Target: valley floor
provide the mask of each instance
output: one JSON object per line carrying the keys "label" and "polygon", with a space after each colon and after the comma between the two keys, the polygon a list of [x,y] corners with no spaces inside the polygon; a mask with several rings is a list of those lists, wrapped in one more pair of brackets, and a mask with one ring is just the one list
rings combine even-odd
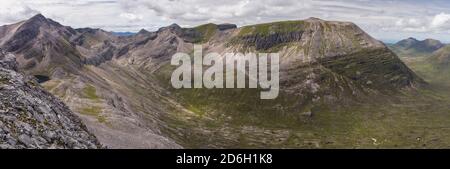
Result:
{"label": "valley floor", "polygon": [[[170,127],[165,133],[185,147],[190,148],[446,148],[450,147],[450,78],[448,74],[438,73],[428,68],[421,58],[403,58],[409,67],[415,71],[429,83],[427,87],[414,91],[406,91],[392,96],[387,102],[376,98],[370,104],[364,103],[348,106],[338,106],[334,108],[317,106],[311,108],[311,112],[306,113],[299,109],[297,115],[286,113],[281,109],[276,111],[270,110],[263,107],[272,103],[253,103],[254,106],[240,105],[240,97],[248,97],[241,91],[235,93],[241,93],[231,99],[225,96],[219,100],[213,100],[204,93],[194,90],[178,93],[178,97],[191,114],[174,110],[166,119]],[[226,103],[221,103],[220,100],[226,100]]]}
{"label": "valley floor", "polygon": [[[423,148],[445,148],[450,146],[450,94],[446,93],[436,94],[436,91],[424,91],[424,93],[402,97],[396,104],[386,105],[360,105],[349,108],[341,108],[337,110],[317,109],[313,116],[299,120],[283,119],[276,119],[253,123],[243,120],[247,123],[240,123],[232,120],[233,116],[227,117],[229,120],[211,117],[207,118],[180,119],[176,122],[168,122],[175,128],[183,130],[177,132],[184,146],[194,148],[294,148]],[[177,114],[179,119],[183,115]]]}
{"label": "valley floor", "polygon": [[157,86],[171,86],[167,84],[155,84],[157,77],[150,73],[146,74],[133,69],[110,65],[104,68],[89,67],[85,70],[92,79],[102,79],[102,81],[91,81],[78,77],[62,82],[51,80],[43,84],[47,89],[64,100],[72,110],[76,111],[101,142],[112,148],[280,148],[450,148],[450,79],[444,74],[435,72],[419,58],[403,58],[409,66],[431,85],[416,91],[407,91],[383,98],[374,98],[369,104],[365,101],[347,106],[297,105],[298,98],[280,96],[281,100],[273,102],[247,98],[252,97],[259,98],[259,91],[254,90],[236,91],[225,90],[203,91],[193,89],[178,91],[162,88]]}

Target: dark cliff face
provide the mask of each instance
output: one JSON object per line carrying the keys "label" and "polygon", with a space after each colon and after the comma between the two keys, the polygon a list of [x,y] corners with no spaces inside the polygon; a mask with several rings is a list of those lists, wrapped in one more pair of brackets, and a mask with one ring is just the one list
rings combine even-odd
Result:
{"label": "dark cliff face", "polygon": [[[39,39],[40,34],[49,38],[52,36],[59,36],[63,38],[67,38],[75,34],[77,32],[70,27],[66,27],[50,19],[48,19],[43,16],[39,14],[31,18],[20,25],[14,33],[14,34],[4,45],[3,49],[9,52],[20,52],[21,50],[25,50],[32,47],[35,39]],[[47,41],[51,41],[48,38]]]}
{"label": "dark cliff face", "polygon": [[0,32],[4,31],[5,35],[0,37],[0,48],[4,49],[7,52],[13,53],[18,59],[20,69],[29,72],[38,72],[41,74],[51,75],[54,68],[59,67],[63,67],[71,71],[80,68],[80,57],[74,46],[70,42],[71,37],[77,34],[75,30],[69,27],[64,26],[50,19],[48,19],[41,15],[37,15],[27,20],[14,24],[0,27]]}
{"label": "dark cliff face", "polygon": [[0,52],[0,147],[1,149],[28,148],[101,148],[101,146],[95,137],[87,129],[75,115],[69,110],[67,106],[54,96],[42,89],[36,81],[17,72],[17,68],[14,56]]}
{"label": "dark cliff face", "polygon": [[244,44],[244,47],[255,47],[256,50],[266,50],[276,46],[279,45],[286,44],[284,43],[296,42],[300,41],[302,37],[303,31],[294,31],[296,32],[276,33],[268,35],[264,35],[260,34],[243,36],[236,39],[234,39],[234,42],[242,44]]}
{"label": "dark cliff face", "polygon": [[217,26],[220,31],[221,31],[233,29],[236,29],[237,27],[237,25],[233,24],[220,24],[218,25]]}
{"label": "dark cliff face", "polygon": [[97,66],[103,63],[112,59],[114,55],[114,52],[115,48],[113,47],[105,47],[101,49],[99,53],[91,57],[84,59],[83,58],[83,63],[89,65],[95,65]]}
{"label": "dark cliff face", "polygon": [[19,29],[13,37],[12,40],[9,41],[5,44],[4,49],[11,52],[19,50],[20,48],[24,48],[28,47],[27,44],[30,40],[38,36],[39,32],[39,28],[34,25],[31,25],[33,26],[27,29]]}
{"label": "dark cliff face", "polygon": [[156,32],[160,33],[167,31],[166,32],[168,31],[176,35],[182,39],[186,42],[191,43],[203,43],[209,41],[216,33],[230,30],[238,28],[237,27],[237,26],[233,24],[217,24],[210,23],[206,24],[191,28],[183,28],[176,24],[173,24],[169,26],[161,28]]}

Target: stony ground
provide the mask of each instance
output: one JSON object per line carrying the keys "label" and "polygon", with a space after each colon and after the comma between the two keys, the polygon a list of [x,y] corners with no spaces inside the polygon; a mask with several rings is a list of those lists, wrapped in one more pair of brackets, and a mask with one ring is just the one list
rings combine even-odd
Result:
{"label": "stony ground", "polygon": [[68,108],[65,104],[55,97],[41,88],[35,80],[29,79],[16,71],[15,60],[14,56],[1,53],[0,58],[0,148],[4,149],[25,148],[101,148],[101,146],[94,135],[88,132],[86,128],[81,122]]}

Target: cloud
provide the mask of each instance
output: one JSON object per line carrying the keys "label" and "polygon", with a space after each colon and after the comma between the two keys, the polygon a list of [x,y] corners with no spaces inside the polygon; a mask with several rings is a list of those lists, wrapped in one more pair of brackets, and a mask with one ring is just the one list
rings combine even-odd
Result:
{"label": "cloud", "polygon": [[139,21],[143,19],[143,16],[141,15],[139,15],[131,13],[123,13],[119,15],[121,16],[119,17],[124,18],[128,20],[133,22],[134,21]]}
{"label": "cloud", "polygon": [[394,25],[385,24],[384,26],[384,30],[396,31],[411,32],[417,32],[424,33],[422,32],[439,33],[450,32],[450,14],[444,13],[440,13],[433,16],[427,16],[411,18],[401,18],[396,21]]}
{"label": "cloud", "polygon": [[413,18],[401,18],[396,21],[394,26],[389,28],[386,24],[385,26],[386,30],[395,30],[399,31],[416,32],[425,32],[429,30],[429,27],[427,26],[428,22],[423,19]]}
{"label": "cloud", "polygon": [[50,5],[69,6],[75,6],[79,7],[91,5],[106,4],[110,4],[117,3],[117,1],[115,0],[74,0],[70,1],[64,0],[34,0],[33,4],[40,5]]}
{"label": "cloud", "polygon": [[450,25],[450,14],[442,13],[439,14],[435,16],[434,17],[431,23],[430,27],[433,28],[440,29],[444,28],[448,28]]}
{"label": "cloud", "polygon": [[430,0],[426,1],[412,0],[295,0],[199,0],[73,0],[69,1],[63,0],[18,0],[12,1],[0,0],[0,24],[10,24],[26,19],[37,13],[41,13],[68,26],[77,27],[98,27],[114,31],[137,31],[143,28],[151,30],[174,23],[189,27],[210,22],[219,23],[234,23],[240,26],[265,22],[305,19],[311,17],[316,17],[328,20],[350,21],[355,23],[379,39],[388,38],[400,34],[409,34],[413,36],[418,33],[426,33],[430,36],[450,32],[450,4],[444,0]]}
{"label": "cloud", "polygon": [[19,1],[0,1],[0,24],[4,24],[17,22],[17,21],[26,19],[40,12],[34,9],[33,9],[24,3]]}

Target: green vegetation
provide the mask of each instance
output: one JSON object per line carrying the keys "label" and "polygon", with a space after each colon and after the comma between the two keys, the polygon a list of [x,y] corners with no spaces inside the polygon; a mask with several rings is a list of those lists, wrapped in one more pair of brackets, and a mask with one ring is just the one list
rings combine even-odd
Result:
{"label": "green vegetation", "polygon": [[44,88],[45,89],[48,91],[52,91],[54,89],[61,83],[59,80],[52,80],[45,82],[41,84]]}
{"label": "green vegetation", "polygon": [[[97,118],[97,121],[101,123],[106,123],[107,121],[106,116],[102,115],[101,115],[103,108],[100,106],[94,105],[91,105],[84,107],[79,110],[80,114],[91,116]],[[96,89],[94,86],[87,84],[86,85],[83,89],[83,93],[84,97],[90,100],[95,101],[99,101],[100,97],[96,95]]]}
{"label": "green vegetation", "polygon": [[97,116],[97,118],[98,122],[103,123],[107,123],[107,119],[104,115],[101,115]]}
{"label": "green vegetation", "polygon": [[[204,111],[203,111],[199,108],[198,108],[194,105],[191,104],[187,106],[187,109],[192,112],[196,114],[201,116],[202,115],[206,112]],[[199,106],[201,106],[200,104]]]}
{"label": "green vegetation", "polygon": [[91,106],[93,107],[86,107],[81,109],[80,113],[84,115],[94,116],[98,116],[101,112],[102,111],[101,107],[95,106]]}
{"label": "green vegetation", "polygon": [[0,84],[4,84],[8,82],[9,80],[9,79],[5,77],[1,77],[0,75]]}
{"label": "green vegetation", "polygon": [[266,36],[275,33],[287,33],[291,32],[304,30],[306,26],[306,22],[302,21],[284,21],[280,22],[277,22],[261,24],[246,26],[242,27],[239,33],[239,36],[245,36],[259,34],[257,35]]}
{"label": "green vegetation", "polygon": [[94,86],[90,85],[86,85],[83,89],[83,93],[85,97],[91,100],[98,100],[99,98],[96,94],[96,90]]}
{"label": "green vegetation", "polygon": [[101,115],[102,109],[102,108],[98,106],[92,106],[88,107],[85,107],[80,109],[79,113],[81,114],[90,116],[95,117],[97,118],[98,122],[103,123],[107,122],[106,121],[106,117],[103,115]]}
{"label": "green vegetation", "polygon": [[[379,101],[342,107],[338,106],[303,105],[301,98],[283,94],[275,101],[262,101],[255,98],[257,92],[252,93],[246,90],[241,91],[232,89],[216,90],[202,90],[189,89],[178,93],[177,97],[181,97],[183,103],[202,107],[203,115],[185,121],[186,114],[174,111],[171,116],[170,125],[187,133],[184,137],[178,137],[180,142],[191,148],[222,146],[226,148],[238,147],[243,148],[273,148],[277,147],[296,148],[392,148],[445,147],[450,139],[446,127],[450,120],[448,110],[450,95],[435,95],[436,91],[422,90],[418,93],[401,95],[396,103]],[[311,106],[312,116],[302,116],[303,112],[307,111]],[[205,130],[214,133],[214,137],[204,133]]]}
{"label": "green vegetation", "polygon": [[201,37],[197,38],[199,39],[193,40],[197,43],[204,43],[210,40],[213,35],[217,32],[217,25],[210,23],[208,24],[206,24],[198,26],[194,28],[193,29],[201,33]]}
{"label": "green vegetation", "polygon": [[388,45],[388,47],[398,55],[402,57],[421,57],[430,55],[431,53],[427,51],[422,51],[418,49],[415,48],[405,49],[398,47],[393,46],[395,45]]}

